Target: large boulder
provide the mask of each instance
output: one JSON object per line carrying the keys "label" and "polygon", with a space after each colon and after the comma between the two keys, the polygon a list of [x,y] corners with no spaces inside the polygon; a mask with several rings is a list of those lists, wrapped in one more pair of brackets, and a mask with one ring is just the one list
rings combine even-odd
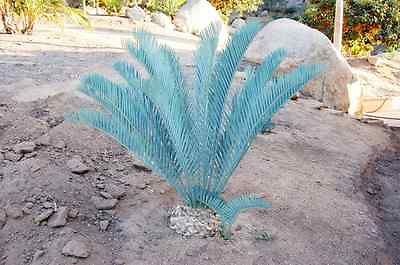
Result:
{"label": "large boulder", "polygon": [[220,45],[224,44],[228,38],[228,30],[221,17],[217,10],[206,0],[188,0],[186,4],[182,6],[176,15],[174,19],[174,23],[179,31],[196,34],[197,35],[211,24],[216,24],[221,27],[220,38]]}
{"label": "large boulder", "polygon": [[143,22],[146,21],[147,17],[145,10],[138,6],[134,6],[134,7],[125,9],[125,13],[126,17],[131,21],[139,22]]}
{"label": "large boulder", "polygon": [[285,49],[289,57],[282,63],[281,70],[287,71],[296,67],[302,64],[321,64],[326,66],[326,71],[313,81],[308,84],[303,91],[304,95],[312,97],[322,102],[328,107],[340,110],[347,111],[349,104],[348,90],[347,86],[352,82],[353,77],[351,68],[345,59],[334,47],[329,39],[322,33],[305,25],[290,19],[278,19],[267,24],[258,34],[246,53],[245,60],[255,63],[261,63],[268,54],[279,48]]}
{"label": "large boulder", "polygon": [[174,30],[175,27],[173,23],[172,22],[171,17],[163,13],[159,12],[156,12],[152,14],[151,17],[152,22],[166,29],[170,30]]}

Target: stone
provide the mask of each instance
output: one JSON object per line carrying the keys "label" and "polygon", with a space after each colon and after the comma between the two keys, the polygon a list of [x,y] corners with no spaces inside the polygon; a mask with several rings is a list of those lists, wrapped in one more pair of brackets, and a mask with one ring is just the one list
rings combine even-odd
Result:
{"label": "stone", "polygon": [[2,229],[5,225],[7,221],[7,216],[5,210],[0,208],[0,229]]}
{"label": "stone", "polygon": [[58,141],[56,141],[53,145],[55,148],[60,149],[64,149],[66,147],[66,143],[64,141],[60,140]]}
{"label": "stone", "polygon": [[102,195],[100,196],[106,199],[111,199],[114,197],[112,195],[106,192],[102,191],[98,194]]}
{"label": "stone", "polygon": [[87,6],[86,5],[86,9],[85,9],[87,14],[92,15],[107,15],[107,11],[105,9],[98,7],[98,8]]}
{"label": "stone", "polygon": [[237,18],[232,22],[231,27],[235,29],[239,29],[245,25],[246,25],[246,21],[244,19],[240,18]]}
{"label": "stone", "polygon": [[51,209],[55,207],[54,205],[56,205],[54,203],[46,201],[46,202],[43,203],[43,208],[47,209]]}
{"label": "stone", "polygon": [[45,253],[45,251],[41,250],[37,250],[33,256],[32,261],[35,262],[41,258]]}
{"label": "stone", "polygon": [[306,85],[302,93],[307,96],[310,96],[322,102],[325,106],[339,110],[347,111],[349,106],[348,85],[352,82],[353,78],[352,69],[344,58],[334,47],[330,40],[322,33],[305,25],[293,20],[284,18],[275,20],[269,23],[259,32],[250,46],[244,60],[253,63],[261,63],[267,55],[279,48],[285,49],[287,53],[287,59],[281,64],[279,72],[287,72],[302,64],[320,64],[326,67],[325,72]]}
{"label": "stone", "polygon": [[66,207],[59,207],[56,212],[52,215],[48,221],[48,226],[54,228],[62,227],[66,225],[67,221],[68,213],[68,208]]}
{"label": "stone", "polygon": [[370,65],[376,66],[382,64],[382,60],[380,56],[368,56],[367,59],[368,63],[372,64]]}
{"label": "stone", "polygon": [[46,134],[47,135],[43,135],[36,140],[35,139],[35,144],[39,146],[50,146],[51,142],[50,136]]}
{"label": "stone", "polygon": [[261,12],[259,16],[262,17],[267,17],[269,15],[269,11],[267,10],[265,10]]}
{"label": "stone", "polygon": [[107,193],[111,195],[113,197],[111,198],[120,199],[126,195],[126,189],[113,184],[108,184],[105,189]]}
{"label": "stone", "polygon": [[22,217],[23,217],[23,212],[21,208],[17,206],[13,205],[8,205],[5,210],[7,216],[13,219],[18,219]]}
{"label": "stone", "polygon": [[67,166],[71,171],[72,173],[81,174],[87,173],[90,169],[88,166],[83,163],[80,157],[73,157],[73,158],[67,161]]}
{"label": "stone", "polygon": [[28,142],[23,142],[18,144],[13,147],[14,151],[19,154],[23,154],[30,153],[34,151],[36,147],[36,144],[34,142],[26,141]]}
{"label": "stone", "polygon": [[91,199],[96,208],[96,209],[101,210],[110,210],[114,208],[117,205],[118,201],[117,199],[104,199],[100,197],[94,196]]}
{"label": "stone", "polygon": [[19,154],[19,153],[17,154],[13,152],[6,152],[4,155],[4,159],[9,161],[16,162],[20,160],[23,156],[23,154]]}
{"label": "stone", "polygon": [[125,265],[126,264],[124,260],[120,259],[115,259],[114,264],[117,265]]}
{"label": "stone", "polygon": [[126,9],[125,14],[128,19],[132,21],[143,22],[146,20],[146,13],[141,7],[137,6],[134,7]]}
{"label": "stone", "polygon": [[110,223],[108,220],[103,220],[99,222],[99,228],[101,232],[105,232],[107,229]]}
{"label": "stone", "polygon": [[73,218],[73,219],[78,217],[79,213],[79,210],[75,208],[71,208],[68,212],[68,216],[69,218]]}
{"label": "stone", "polygon": [[171,17],[161,12],[156,12],[152,14],[151,17],[152,22],[166,29],[170,30],[174,30],[175,28],[174,23],[173,25]]}
{"label": "stone", "polygon": [[33,220],[35,224],[39,225],[41,222],[45,221],[52,215],[54,211],[52,209],[48,209],[42,212],[33,219],[35,220]]}
{"label": "stone", "polygon": [[186,237],[190,237],[194,236],[204,238],[213,236],[218,233],[220,224],[220,222],[213,212],[208,209],[195,209],[185,206],[177,206],[169,211],[169,227],[176,232]]}
{"label": "stone", "polygon": [[66,256],[69,256],[79,258],[86,258],[90,256],[90,252],[89,248],[86,243],[85,243],[80,240],[76,239],[73,239],[68,242],[67,243],[62,250],[62,254]]}
{"label": "stone", "polygon": [[229,36],[228,31],[220,15],[216,9],[206,0],[188,0],[179,10],[175,16],[174,23],[179,31],[190,33],[198,35],[204,30],[211,24],[215,24],[221,27],[219,43],[219,48],[223,48],[227,41]]}

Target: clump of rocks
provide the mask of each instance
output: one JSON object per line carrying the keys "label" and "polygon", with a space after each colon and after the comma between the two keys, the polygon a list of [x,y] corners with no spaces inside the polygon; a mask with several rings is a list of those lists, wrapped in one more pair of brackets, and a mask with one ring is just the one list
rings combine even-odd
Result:
{"label": "clump of rocks", "polygon": [[195,209],[185,206],[177,206],[169,210],[169,227],[177,233],[186,237],[199,237],[203,238],[215,236],[219,231],[220,221],[213,211],[209,209]]}

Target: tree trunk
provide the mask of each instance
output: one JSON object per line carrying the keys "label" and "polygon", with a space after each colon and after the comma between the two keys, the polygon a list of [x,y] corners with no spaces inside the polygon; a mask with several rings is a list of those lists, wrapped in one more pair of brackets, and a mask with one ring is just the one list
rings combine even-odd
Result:
{"label": "tree trunk", "polygon": [[342,44],[343,26],[344,6],[344,0],[337,0],[336,3],[335,21],[334,30],[334,45],[336,49],[340,52],[341,52]]}
{"label": "tree trunk", "polygon": [[0,10],[2,22],[6,33],[9,34],[14,34],[18,32],[17,24],[15,21],[14,17],[7,6],[4,6],[4,10]]}

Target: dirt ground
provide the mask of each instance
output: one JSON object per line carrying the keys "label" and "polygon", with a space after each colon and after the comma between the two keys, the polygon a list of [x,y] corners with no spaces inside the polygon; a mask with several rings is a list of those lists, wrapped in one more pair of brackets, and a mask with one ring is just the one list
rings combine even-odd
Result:
{"label": "dirt ground", "polygon": [[[95,31],[87,32],[68,25],[63,31],[43,24],[33,36],[0,36],[0,265],[42,264],[51,265],[84,264],[89,265],[112,264],[147,265],[176,264],[239,265],[376,265],[400,265],[400,172],[399,131],[353,120],[344,114],[319,109],[320,103],[307,99],[294,100],[274,118],[276,126],[271,133],[259,136],[233,176],[224,195],[228,198],[246,191],[265,195],[273,207],[268,210],[247,212],[241,215],[235,225],[233,240],[225,241],[219,238],[195,238],[185,239],[167,227],[167,210],[180,202],[174,191],[110,138],[90,128],[74,125],[63,120],[65,113],[94,104],[76,91],[80,76],[94,71],[112,74],[110,67],[112,63],[127,56],[120,44],[121,39],[128,38],[133,26],[124,20],[115,18],[96,22]],[[196,38],[188,35],[162,31],[151,24],[149,28],[177,50],[188,74]],[[53,228],[55,213],[47,221],[45,214],[57,208],[59,213],[65,206],[68,210],[67,222]],[[70,161],[78,157],[83,163],[80,174],[71,172]],[[35,142],[35,148],[18,153],[18,144],[27,141]],[[258,240],[257,236],[265,232],[272,236],[272,240]],[[102,207],[95,203],[101,196],[105,197],[102,202],[113,203]],[[73,256],[65,246],[74,242]]]}

